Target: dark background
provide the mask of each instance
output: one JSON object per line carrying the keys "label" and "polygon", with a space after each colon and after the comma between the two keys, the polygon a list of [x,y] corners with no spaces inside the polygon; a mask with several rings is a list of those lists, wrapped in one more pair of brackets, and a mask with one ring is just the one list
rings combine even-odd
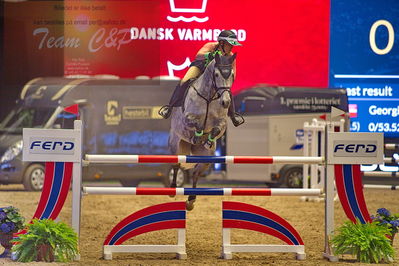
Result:
{"label": "dark background", "polygon": [[[7,115],[14,106],[24,85],[33,78],[49,76],[63,76],[64,58],[62,49],[54,49],[46,52],[46,54],[32,51],[32,47],[27,39],[31,34],[27,35],[28,28],[32,23],[30,18],[14,9],[6,12],[6,6],[16,4],[14,3],[0,1],[1,16],[0,25],[1,42],[0,43],[1,54],[0,63],[0,95],[1,99],[0,110],[0,121]],[[63,31],[63,27],[58,25],[58,30]],[[12,31],[12,34],[5,34],[7,30]],[[58,2],[62,3],[64,1],[49,1],[54,3]]]}

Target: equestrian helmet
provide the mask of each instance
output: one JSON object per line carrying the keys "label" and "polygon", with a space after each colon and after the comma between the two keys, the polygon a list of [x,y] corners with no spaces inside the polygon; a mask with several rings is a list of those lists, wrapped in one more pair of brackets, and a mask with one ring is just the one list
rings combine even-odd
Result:
{"label": "equestrian helmet", "polygon": [[218,39],[218,41],[226,41],[232,45],[235,46],[241,46],[243,45],[238,42],[236,34],[233,31],[229,30],[224,30],[219,34]]}

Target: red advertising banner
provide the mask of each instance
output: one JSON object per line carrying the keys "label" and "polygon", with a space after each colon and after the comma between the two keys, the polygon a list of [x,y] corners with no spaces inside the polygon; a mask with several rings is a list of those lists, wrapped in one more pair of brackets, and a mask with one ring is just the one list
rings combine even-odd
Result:
{"label": "red advertising banner", "polygon": [[[35,1],[20,5],[31,7],[42,11],[29,12],[27,8],[22,12],[31,16],[30,23],[23,34],[28,44],[45,61],[56,51],[64,51],[64,75],[86,75],[111,74],[126,78],[133,78],[140,75],[154,76],[167,75],[182,77],[185,73],[189,64],[195,57],[196,52],[207,42],[216,40],[220,31],[224,29],[234,30],[243,46],[233,48],[237,54],[237,77],[233,87],[233,93],[259,83],[286,86],[326,87],[328,83],[329,6],[331,2],[322,0],[282,0],[278,1],[266,0],[253,0],[249,1],[235,0],[141,0],[115,1],[88,1],[66,0],[62,2]],[[64,32],[59,31],[63,26]],[[40,59],[36,65],[40,66]]]}

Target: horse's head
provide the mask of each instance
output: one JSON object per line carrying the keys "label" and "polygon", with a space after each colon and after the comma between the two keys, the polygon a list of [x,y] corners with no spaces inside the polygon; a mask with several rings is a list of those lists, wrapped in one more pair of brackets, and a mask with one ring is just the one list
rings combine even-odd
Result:
{"label": "horse's head", "polygon": [[216,90],[216,93],[219,99],[221,104],[224,108],[228,108],[231,102],[231,95],[230,90],[234,80],[234,74],[233,63],[236,57],[236,53],[232,56],[221,56],[217,53],[215,56],[215,62],[213,78],[214,80],[214,86]]}

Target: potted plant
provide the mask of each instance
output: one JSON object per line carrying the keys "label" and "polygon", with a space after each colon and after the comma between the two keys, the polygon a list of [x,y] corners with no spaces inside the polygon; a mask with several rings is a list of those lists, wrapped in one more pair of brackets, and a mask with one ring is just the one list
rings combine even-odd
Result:
{"label": "potted plant", "polygon": [[18,239],[14,240],[15,244],[12,250],[16,253],[17,260],[22,262],[37,261],[46,261],[50,262],[54,261],[65,262],[73,260],[78,254],[78,238],[76,232],[74,232],[72,228],[62,222],[56,222],[50,219],[41,219],[43,220],[34,219],[27,227],[27,233],[19,235]]}
{"label": "potted plant", "polygon": [[394,254],[394,248],[390,245],[390,241],[386,236],[389,232],[388,228],[379,225],[375,222],[362,224],[358,219],[355,224],[350,221],[345,222],[342,226],[338,228],[338,232],[331,240],[335,255],[351,254],[354,255],[359,262],[370,263],[378,263],[382,261],[388,262],[393,260]]}
{"label": "potted plant", "polygon": [[391,212],[385,208],[381,208],[377,210],[377,215],[375,216],[371,216],[371,218],[377,225],[387,227],[390,232],[388,236],[391,242],[391,246],[393,243],[396,233],[398,233],[399,227],[399,214],[391,214]]}
{"label": "potted plant", "polygon": [[13,238],[13,233],[14,233],[24,228],[24,223],[25,219],[21,216],[18,209],[14,207],[10,206],[4,208],[0,208],[0,244],[5,248],[4,252],[0,256],[1,258],[10,257],[12,244],[11,241]]}

